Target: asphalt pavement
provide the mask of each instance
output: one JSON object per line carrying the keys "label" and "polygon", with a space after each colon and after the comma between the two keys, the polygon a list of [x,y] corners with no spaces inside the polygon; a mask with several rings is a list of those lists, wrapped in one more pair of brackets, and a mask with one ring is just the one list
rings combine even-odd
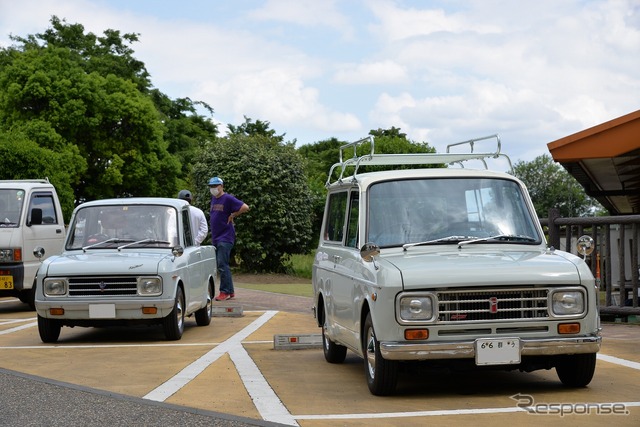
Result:
{"label": "asphalt pavement", "polygon": [[[0,368],[0,426],[88,426],[169,426],[186,425],[195,427],[202,426],[239,427],[250,426],[280,426],[280,424],[216,412],[214,408],[210,411],[163,403],[58,381]],[[242,305],[243,311],[254,310],[272,310],[302,312],[310,312],[312,305],[312,298],[243,289],[236,287],[236,298],[223,302],[215,302],[216,305]],[[216,386],[212,384],[212,393],[216,392]]]}

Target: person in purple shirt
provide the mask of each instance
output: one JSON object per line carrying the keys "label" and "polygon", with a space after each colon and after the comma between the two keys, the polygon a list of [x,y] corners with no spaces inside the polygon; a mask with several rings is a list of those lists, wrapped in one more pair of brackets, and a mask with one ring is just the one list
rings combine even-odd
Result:
{"label": "person in purple shirt", "polygon": [[235,242],[235,232],[234,219],[249,210],[249,206],[232,195],[224,191],[224,183],[222,179],[216,176],[210,179],[208,184],[212,195],[210,209],[210,227],[212,244],[216,247],[217,268],[220,275],[219,295],[214,299],[217,301],[222,301],[234,298],[234,288],[229,263],[231,251]]}

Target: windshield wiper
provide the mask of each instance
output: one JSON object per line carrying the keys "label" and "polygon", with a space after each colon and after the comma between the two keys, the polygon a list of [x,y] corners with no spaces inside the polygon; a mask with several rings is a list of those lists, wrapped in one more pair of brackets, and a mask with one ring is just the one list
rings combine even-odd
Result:
{"label": "windshield wiper", "polygon": [[461,241],[458,243],[458,247],[469,244],[494,240],[516,241],[535,242],[538,240],[529,236],[523,235],[503,234],[498,235],[480,238],[475,238],[468,240]]}
{"label": "windshield wiper", "polygon": [[116,243],[124,241],[126,241],[118,238],[110,238],[105,240],[86,246],[82,247],[82,250],[85,251],[88,249],[92,248],[108,243]]}
{"label": "windshield wiper", "polygon": [[421,242],[411,243],[404,244],[402,247],[405,252],[408,248],[416,246],[433,244],[440,243],[458,243],[470,239],[478,239],[474,236],[467,236],[453,235],[451,236]]}
{"label": "windshield wiper", "polygon": [[159,243],[171,245],[171,242],[163,240],[161,240],[146,238],[148,239],[143,239],[138,241],[128,240],[126,241],[132,242],[125,245],[120,246],[116,249],[119,251],[124,248],[137,245],[140,244],[144,244],[148,243],[155,244]]}

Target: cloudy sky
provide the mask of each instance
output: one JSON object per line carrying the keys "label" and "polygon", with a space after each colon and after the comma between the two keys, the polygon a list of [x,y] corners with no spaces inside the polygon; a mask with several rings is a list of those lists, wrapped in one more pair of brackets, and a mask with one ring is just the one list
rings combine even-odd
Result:
{"label": "cloudy sky", "polygon": [[243,116],[270,122],[273,130],[300,145],[335,137],[348,142],[366,136],[371,129],[397,127],[415,142],[426,142],[444,152],[448,143],[499,133],[503,150],[514,161],[528,161],[547,152],[549,142],[640,109],[640,0],[236,0],[0,0],[0,47],[10,45],[9,34],[24,36],[45,31],[53,14],[100,36],[107,28],[140,34],[140,42],[133,45],[135,56],[146,64],[154,86],[172,98],[186,97],[207,102],[215,111],[213,119],[223,124],[242,124]]}

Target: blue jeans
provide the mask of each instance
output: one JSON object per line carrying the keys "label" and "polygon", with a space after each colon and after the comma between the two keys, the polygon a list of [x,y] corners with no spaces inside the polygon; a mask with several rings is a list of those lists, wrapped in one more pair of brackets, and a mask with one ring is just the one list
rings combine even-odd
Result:
{"label": "blue jeans", "polygon": [[219,242],[216,246],[217,269],[220,276],[220,280],[219,291],[228,294],[234,294],[234,289],[230,267],[229,265],[230,255],[234,244],[229,242]]}

